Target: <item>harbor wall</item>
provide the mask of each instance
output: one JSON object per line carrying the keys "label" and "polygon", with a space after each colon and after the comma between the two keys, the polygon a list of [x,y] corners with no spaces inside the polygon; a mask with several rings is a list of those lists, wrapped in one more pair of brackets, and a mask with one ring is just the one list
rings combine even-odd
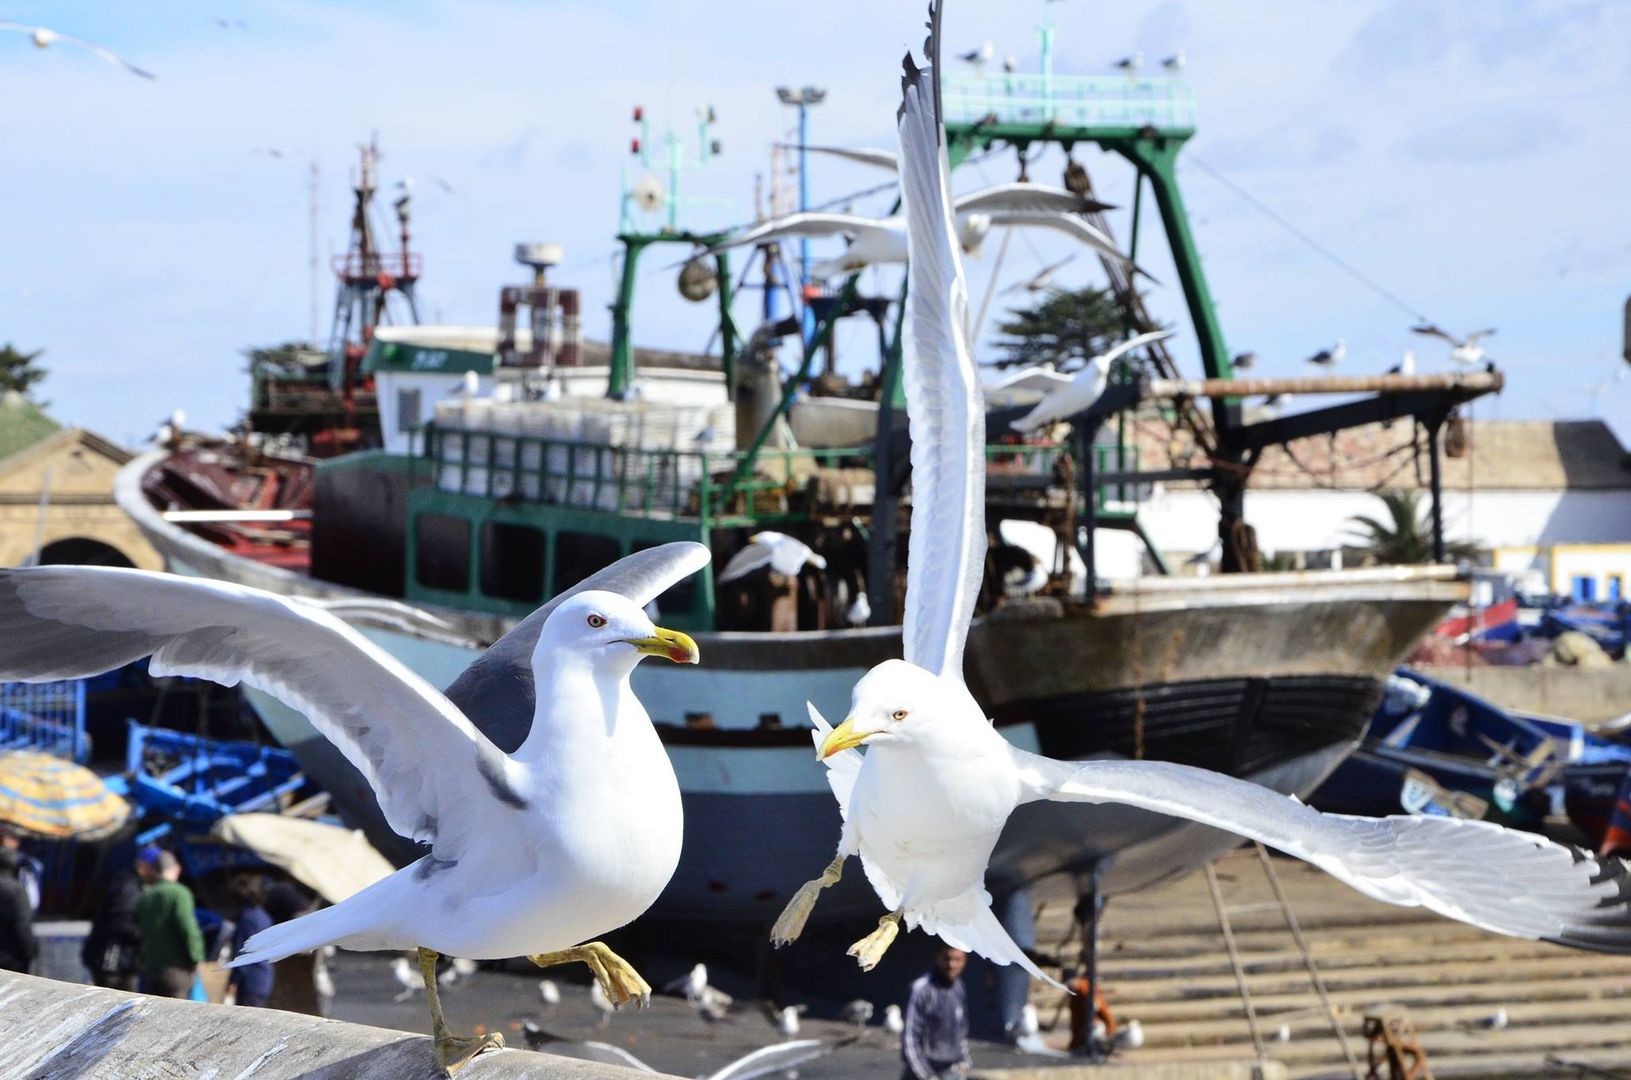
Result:
{"label": "harbor wall", "polygon": [[1516,667],[1425,667],[1422,673],[1468,691],[1506,709],[1568,719],[1590,724],[1602,723],[1631,713],[1631,665],[1616,665],[1604,668],[1550,667],[1535,665]]}
{"label": "harbor wall", "polygon": [[[439,1076],[428,1037],[268,1009],[243,1008],[161,999],[0,971],[0,1080],[127,1080],[134,1077],[234,1077],[240,1080],[430,1080]],[[481,1055],[460,1073],[461,1080],[616,1080],[653,1074],[563,1057],[509,1050]]]}

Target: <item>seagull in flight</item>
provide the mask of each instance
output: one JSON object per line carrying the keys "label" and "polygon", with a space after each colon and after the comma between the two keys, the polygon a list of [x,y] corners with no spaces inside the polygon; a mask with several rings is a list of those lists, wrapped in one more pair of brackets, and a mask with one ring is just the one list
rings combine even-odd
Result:
{"label": "seagull in flight", "polygon": [[1056,273],[1074,260],[1076,256],[1072,254],[1063,259],[1043,267],[1031,277],[1006,288],[998,295],[1003,295],[1022,290],[1028,293],[1036,293],[1048,287]]}
{"label": "seagull in flight", "polygon": [[1447,342],[1452,346],[1450,355],[1452,360],[1470,366],[1477,365],[1485,361],[1485,349],[1480,342],[1484,338],[1494,336],[1497,331],[1493,328],[1480,329],[1460,338],[1432,323],[1421,323],[1411,328],[1412,332],[1421,335],[1435,337]]}
{"label": "seagull in flight", "polygon": [[777,531],[765,530],[751,536],[747,545],[733,555],[719,575],[717,585],[735,580],[766,566],[784,578],[796,577],[806,565],[825,570],[827,564],[825,559],[800,540]]}
{"label": "seagull in flight", "polygon": [[913,332],[903,371],[912,444],[913,499],[903,634],[904,657],[879,663],[855,685],[850,714],[834,728],[811,706],[814,742],[840,809],[842,825],[836,856],[820,877],[799,888],[772,927],[772,941],[782,946],[799,936],[822,890],[839,880],[847,858],[856,856],[886,912],[875,929],[848,950],[864,971],[875,967],[904,925],[1051,983],[998,921],[984,884],[988,861],[1006,822],[1018,805],[1039,800],[1119,804],[1183,818],[1251,838],[1307,860],[1377,900],[1428,909],[1496,932],[1610,951],[1631,952],[1631,867],[1488,822],[1426,817],[1369,818],[1324,814],[1251,782],[1192,766],[1150,760],[1059,761],[1021,750],[1004,740],[963,680],[963,653],[985,562],[984,407],[968,338],[967,291],[950,212],[948,171],[937,97],[939,7],[931,12],[926,68],[907,59],[899,131],[903,149],[902,192],[910,227],[909,293]]}
{"label": "seagull in flight", "polygon": [[1330,371],[1343,361],[1347,353],[1347,347],[1344,340],[1339,339],[1332,348],[1323,349],[1309,357],[1306,362],[1321,370]]}
{"label": "seagull in flight", "polygon": [[1157,330],[1138,335],[1093,358],[1073,376],[1068,377],[1042,368],[1027,369],[1009,376],[1000,385],[1008,384],[1028,376],[1039,375],[1056,382],[1057,388],[1046,394],[1028,414],[1012,422],[1011,427],[1017,431],[1028,433],[1049,424],[1075,416],[1092,405],[1103,393],[1113,361],[1130,350],[1174,337],[1176,330]]}
{"label": "seagull in flight", "polygon": [[[666,886],[680,857],[682,809],[676,777],[647,712],[629,688],[629,675],[644,656],[695,663],[698,649],[688,635],[654,626],[641,608],[710,561],[701,544],[674,543],[635,554],[601,571],[518,624],[449,689],[450,695],[488,674],[506,705],[533,697],[531,732],[513,755],[501,752],[456,704],[336,616],[301,600],[222,582],[125,569],[72,566],[0,571],[0,680],[40,681],[86,677],[149,656],[152,672],[256,686],[298,709],[363,774],[393,830],[430,847],[424,857],[339,903],[252,935],[230,966],[270,961],[332,944],[355,950],[417,951],[440,1066],[450,1075],[483,1050],[503,1045],[501,1036],[456,1037],[447,1029],[438,996],[437,961],[442,954],[476,960],[526,955],[541,967],[583,961],[611,1002],[649,1001],[650,987],[629,964],[595,938],[640,916]],[[526,652],[528,680],[513,670],[516,651]]]}
{"label": "seagull in flight", "polygon": [[[1110,238],[1080,215],[1113,207],[1062,189],[1027,183],[1007,183],[957,197],[954,210],[962,252],[975,256],[993,227],[1042,227],[1065,233],[1135,272],[1150,277],[1113,244]],[[840,256],[819,263],[811,269],[816,277],[831,277],[879,264],[897,264],[907,261],[906,220],[900,213],[886,218],[870,218],[853,214],[818,211],[802,211],[760,223],[708,249],[710,253],[791,237],[849,236],[850,244]]]}
{"label": "seagull in flight", "polygon": [[7,30],[27,34],[37,48],[43,49],[59,42],[78,47],[87,51],[107,62],[145,79],[153,80],[157,77],[152,73],[133,64],[107,49],[90,41],[45,27],[26,24],[10,20],[0,19],[0,30]]}

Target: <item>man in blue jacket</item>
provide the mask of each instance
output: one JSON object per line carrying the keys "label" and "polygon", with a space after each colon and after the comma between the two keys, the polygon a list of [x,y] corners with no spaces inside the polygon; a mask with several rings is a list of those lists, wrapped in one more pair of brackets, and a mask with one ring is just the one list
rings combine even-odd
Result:
{"label": "man in blue jacket", "polygon": [[936,955],[933,969],[913,982],[904,1020],[905,1025],[902,1037],[903,1080],[960,1080],[965,1077],[972,1063],[969,1055],[966,992],[960,977],[966,965],[966,952],[942,944]]}

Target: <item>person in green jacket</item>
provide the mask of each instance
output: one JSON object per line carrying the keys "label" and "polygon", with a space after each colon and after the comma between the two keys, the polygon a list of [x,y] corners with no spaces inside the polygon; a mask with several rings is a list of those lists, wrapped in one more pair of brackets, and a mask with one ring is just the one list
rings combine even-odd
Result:
{"label": "person in green jacket", "polygon": [[149,844],[138,852],[135,870],[145,886],[137,907],[137,922],[140,934],[140,965],[142,990],[151,995],[176,998],[188,998],[198,966],[204,959],[203,939],[195,917],[194,900],[191,891],[179,882],[181,867],[173,853]]}

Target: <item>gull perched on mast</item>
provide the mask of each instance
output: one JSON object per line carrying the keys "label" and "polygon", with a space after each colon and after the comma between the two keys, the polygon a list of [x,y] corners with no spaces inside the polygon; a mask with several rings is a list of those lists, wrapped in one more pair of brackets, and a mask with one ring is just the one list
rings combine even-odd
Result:
{"label": "gull perched on mast", "polygon": [[931,8],[927,69],[906,60],[901,123],[903,195],[910,231],[909,292],[914,337],[903,370],[911,433],[913,498],[903,635],[905,659],[884,661],[855,686],[850,714],[834,729],[811,707],[815,741],[844,820],[836,856],[821,876],[798,889],[772,928],[772,942],[785,945],[799,935],[822,889],[838,881],[847,857],[859,854],[865,875],[887,910],[876,930],[848,950],[866,970],[876,965],[904,925],[937,935],[948,944],[1047,979],[997,920],[984,885],[987,863],[1007,819],[1020,804],[1040,800],[1122,804],[1195,821],[1254,839],[1311,862],[1377,900],[1427,908],[1499,933],[1612,951],[1631,951],[1631,874],[1625,864],[1485,822],[1425,817],[1365,818],[1323,814],[1258,785],[1200,768],[1164,762],[1113,760],[1065,763],[1019,750],[1002,739],[964,683],[962,657],[985,562],[984,408],[967,337],[967,289],[958,254],[936,90],[940,12]]}
{"label": "gull perched on mast", "polygon": [[[594,938],[640,916],[664,889],[679,859],[682,805],[675,775],[646,711],[629,687],[629,674],[647,654],[694,664],[698,650],[688,635],[655,627],[642,607],[710,561],[706,546],[678,542],[635,554],[601,571],[518,624],[442,694],[336,616],[302,601],[232,584],[132,570],[84,567],[0,570],[0,679],[36,681],[86,677],[150,655],[153,675],[182,675],[256,686],[300,710],[368,780],[392,829],[431,848],[424,857],[335,905],[270,928],[251,937],[233,964],[264,962],[330,944],[357,950],[417,950],[440,1064],[449,1074],[502,1037],[459,1038],[449,1032],[441,1012],[435,968],[439,954],[486,960],[525,955],[541,966],[582,961],[614,1004],[649,1000],[650,988],[630,965]],[[533,696],[531,731],[514,755],[502,753],[449,697],[502,709]]]}
{"label": "gull perched on mast", "polygon": [[0,30],[26,33],[37,48],[44,49],[59,41],[85,50],[105,61],[140,77],[151,80],[157,78],[154,74],[131,63],[109,50],[90,41],[41,26],[30,25],[0,18]]}

